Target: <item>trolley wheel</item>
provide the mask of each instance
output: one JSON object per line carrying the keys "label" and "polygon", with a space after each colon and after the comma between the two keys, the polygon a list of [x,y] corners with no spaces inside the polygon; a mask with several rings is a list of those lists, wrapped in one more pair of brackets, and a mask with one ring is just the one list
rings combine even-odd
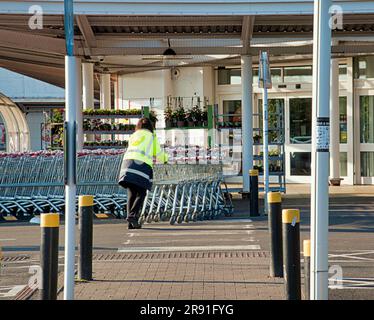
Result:
{"label": "trolley wheel", "polygon": [[197,220],[197,215],[195,214],[193,214],[191,219],[192,219],[193,222],[196,222]]}
{"label": "trolley wheel", "polygon": [[141,216],[138,221],[139,224],[144,224],[145,220],[144,216]]}
{"label": "trolley wheel", "polygon": [[148,223],[151,223],[152,221],[152,216],[150,215],[148,215],[146,219],[147,224]]}
{"label": "trolley wheel", "polygon": [[169,219],[170,225],[174,225],[176,220],[175,216],[170,217],[170,221]]}
{"label": "trolley wheel", "polygon": [[183,219],[183,218],[180,214],[177,218],[177,223],[180,224],[182,223]]}
{"label": "trolley wheel", "polygon": [[190,215],[185,215],[184,220],[184,222],[188,223],[190,220]]}
{"label": "trolley wheel", "polygon": [[154,219],[154,222],[159,222],[160,220],[160,216],[158,215],[156,215]]}

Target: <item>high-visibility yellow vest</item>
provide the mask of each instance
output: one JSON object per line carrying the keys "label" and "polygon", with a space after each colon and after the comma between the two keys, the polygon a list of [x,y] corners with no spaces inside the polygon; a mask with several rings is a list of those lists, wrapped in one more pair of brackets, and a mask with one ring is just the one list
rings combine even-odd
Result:
{"label": "high-visibility yellow vest", "polygon": [[168,161],[168,156],[161,148],[158,140],[155,134],[152,134],[149,130],[145,129],[140,129],[130,136],[128,148],[124,156],[124,159],[136,160],[141,161],[153,167],[153,160],[155,156],[158,162],[164,163]]}

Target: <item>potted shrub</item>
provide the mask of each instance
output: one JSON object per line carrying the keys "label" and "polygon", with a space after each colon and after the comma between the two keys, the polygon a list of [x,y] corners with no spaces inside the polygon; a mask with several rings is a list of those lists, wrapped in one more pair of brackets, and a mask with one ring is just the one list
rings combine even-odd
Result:
{"label": "potted shrub", "polygon": [[186,117],[186,113],[183,107],[184,106],[179,106],[175,112],[175,116],[177,124],[177,127],[184,127],[185,125]]}
{"label": "potted shrub", "polygon": [[202,115],[201,119],[202,123],[202,126],[206,127],[207,125],[208,127],[208,113],[205,109],[204,111],[202,111],[201,115]]}
{"label": "potted shrub", "polygon": [[173,123],[173,112],[170,106],[169,106],[164,110],[165,126],[167,128],[168,128],[172,127]]}
{"label": "potted shrub", "polygon": [[194,120],[192,110],[191,110],[187,112],[186,115],[187,126],[190,127],[194,127],[196,125]]}
{"label": "potted shrub", "polygon": [[254,143],[260,143],[261,142],[261,138],[263,138],[259,135],[257,134],[253,136],[253,139]]}
{"label": "potted shrub", "polygon": [[195,105],[190,111],[190,115],[192,119],[193,123],[194,121],[194,126],[201,126],[202,116],[202,112],[199,106],[197,105]]}

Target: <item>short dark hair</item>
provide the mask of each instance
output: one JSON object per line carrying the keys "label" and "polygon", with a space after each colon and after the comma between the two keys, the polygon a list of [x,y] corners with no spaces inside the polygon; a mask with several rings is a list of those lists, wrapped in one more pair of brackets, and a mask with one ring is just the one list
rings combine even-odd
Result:
{"label": "short dark hair", "polygon": [[148,118],[141,118],[138,122],[136,126],[135,131],[142,129],[146,129],[152,132],[152,133],[154,132],[154,128],[152,123],[150,119]]}

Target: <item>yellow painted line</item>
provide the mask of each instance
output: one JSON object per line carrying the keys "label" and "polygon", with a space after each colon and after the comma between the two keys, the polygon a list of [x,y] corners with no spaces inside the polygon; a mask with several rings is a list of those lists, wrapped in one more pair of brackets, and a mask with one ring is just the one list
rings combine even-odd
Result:
{"label": "yellow painted line", "polygon": [[18,219],[16,217],[12,216],[3,216],[4,220],[9,221],[17,221]]}
{"label": "yellow painted line", "polygon": [[109,217],[107,214],[95,214],[96,217],[100,219],[105,219]]}

